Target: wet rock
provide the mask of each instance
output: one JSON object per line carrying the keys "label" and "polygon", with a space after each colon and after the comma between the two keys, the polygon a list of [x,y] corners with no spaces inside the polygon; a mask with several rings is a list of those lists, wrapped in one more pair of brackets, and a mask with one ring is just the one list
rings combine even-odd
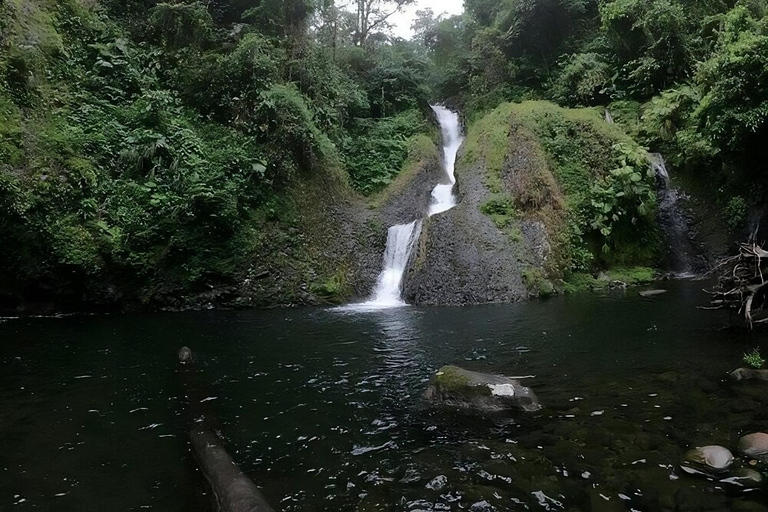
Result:
{"label": "wet rock", "polygon": [[481,501],[475,503],[471,505],[470,510],[472,512],[495,512],[496,508],[486,501]]}
{"label": "wet rock", "polygon": [[193,362],[193,357],[192,350],[185,346],[179,350],[178,355],[179,362],[183,364],[187,364]]}
{"label": "wet rock", "polygon": [[730,476],[721,480],[724,483],[729,483],[740,487],[751,488],[761,486],[763,479],[762,474],[755,470],[748,468],[739,468],[734,470]]}
{"label": "wet rock", "polygon": [[729,449],[715,445],[710,446],[698,447],[686,453],[685,458],[688,462],[698,465],[705,469],[717,471],[722,471],[728,468],[733,462],[733,456]]}
{"label": "wet rock", "polygon": [[[490,217],[482,212],[482,206],[495,198],[485,183],[487,172],[481,163],[471,166],[462,165],[461,157],[457,163],[457,184],[455,190],[461,201],[454,209],[429,218],[424,223],[420,240],[413,257],[414,261],[405,280],[404,291],[406,301],[419,305],[457,305],[516,302],[529,297],[530,293],[522,277],[524,270],[528,268],[539,269],[538,262],[545,260],[548,243],[542,236],[541,230],[520,220],[514,220],[512,226],[500,229]],[[510,236],[510,231],[517,231],[516,236]]]}
{"label": "wet rock", "polygon": [[530,412],[542,409],[533,391],[516,380],[508,377],[469,371],[455,366],[445,366],[433,377],[424,395],[425,400],[433,404],[472,409],[491,412],[506,411],[512,409],[519,409]]}
{"label": "wet rock", "polygon": [[408,484],[412,484],[417,483],[421,481],[422,477],[418,470],[413,467],[409,467],[406,471],[404,475],[399,481],[401,483]]}
{"label": "wet rock", "polygon": [[447,477],[444,475],[438,475],[429,482],[426,486],[427,489],[434,490],[438,491],[442,489],[447,485],[448,481]]}
{"label": "wet rock", "polygon": [[668,293],[668,290],[665,290],[660,289],[656,290],[648,290],[639,292],[639,296],[646,298],[654,297],[660,295]]}
{"label": "wet rock", "polygon": [[768,462],[768,434],[760,432],[743,436],[740,440],[738,446],[738,450],[741,454],[764,462]]}
{"label": "wet rock", "polygon": [[730,373],[729,376],[732,380],[738,381],[745,380],[759,380],[768,381],[768,370],[760,370],[745,368],[739,368]]}

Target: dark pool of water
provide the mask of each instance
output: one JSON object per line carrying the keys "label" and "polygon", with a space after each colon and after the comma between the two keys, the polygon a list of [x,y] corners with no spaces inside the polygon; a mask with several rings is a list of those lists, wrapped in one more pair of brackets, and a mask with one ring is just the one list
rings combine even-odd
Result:
{"label": "dark pool of water", "polygon": [[[768,500],[762,489],[748,491],[683,473],[678,466],[687,448],[718,443],[733,449],[740,434],[768,429],[768,383],[727,383],[725,373],[740,365],[742,352],[760,344],[761,334],[721,328],[729,320],[726,314],[695,309],[705,301],[700,283],[663,283],[671,292],[652,300],[640,298],[635,291],[580,295],[515,305],[431,309],[407,308],[361,314],[319,309],[79,317],[5,320],[0,326],[0,510],[207,510],[208,498],[187,447],[184,389],[176,372],[175,353],[184,344],[198,353],[198,365],[223,426],[223,434],[234,457],[279,510],[646,510],[752,510]],[[444,364],[515,376],[534,375],[524,382],[536,391],[544,407],[539,413],[492,418],[424,407],[420,397],[431,375]]]}

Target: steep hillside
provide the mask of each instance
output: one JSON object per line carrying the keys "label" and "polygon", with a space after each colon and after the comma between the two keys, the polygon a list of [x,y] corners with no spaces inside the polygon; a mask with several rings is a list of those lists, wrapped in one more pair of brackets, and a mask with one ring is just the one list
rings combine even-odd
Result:
{"label": "steep hillside", "polygon": [[406,287],[406,297],[418,304],[458,304],[512,301],[574,287],[563,281],[572,281],[579,286],[600,284],[590,276],[606,270],[605,282],[615,278],[627,281],[649,279],[654,274],[648,267],[658,263],[661,247],[656,217],[656,183],[646,152],[617,126],[606,122],[596,109],[564,109],[547,102],[505,103],[468,127],[466,142],[456,170],[461,205],[427,221]]}

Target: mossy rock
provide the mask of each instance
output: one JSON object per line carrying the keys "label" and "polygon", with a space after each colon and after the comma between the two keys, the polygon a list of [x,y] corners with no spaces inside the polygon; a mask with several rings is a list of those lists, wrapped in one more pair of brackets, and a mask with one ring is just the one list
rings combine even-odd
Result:
{"label": "mossy rock", "polygon": [[424,395],[424,399],[429,403],[437,405],[462,408],[485,412],[498,412],[514,410],[521,410],[529,412],[538,411],[541,407],[535,394],[530,388],[521,385],[519,381],[504,376],[487,374],[465,370],[456,366],[449,365],[441,368],[432,379]]}

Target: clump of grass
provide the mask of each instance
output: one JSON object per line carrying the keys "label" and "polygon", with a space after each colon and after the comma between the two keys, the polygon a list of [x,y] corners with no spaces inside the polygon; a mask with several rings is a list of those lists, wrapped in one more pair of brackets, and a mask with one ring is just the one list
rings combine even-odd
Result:
{"label": "clump of grass", "polygon": [[759,348],[755,348],[749,353],[745,353],[743,357],[743,361],[747,364],[756,369],[760,369],[765,364],[766,360],[762,356],[760,352]]}

